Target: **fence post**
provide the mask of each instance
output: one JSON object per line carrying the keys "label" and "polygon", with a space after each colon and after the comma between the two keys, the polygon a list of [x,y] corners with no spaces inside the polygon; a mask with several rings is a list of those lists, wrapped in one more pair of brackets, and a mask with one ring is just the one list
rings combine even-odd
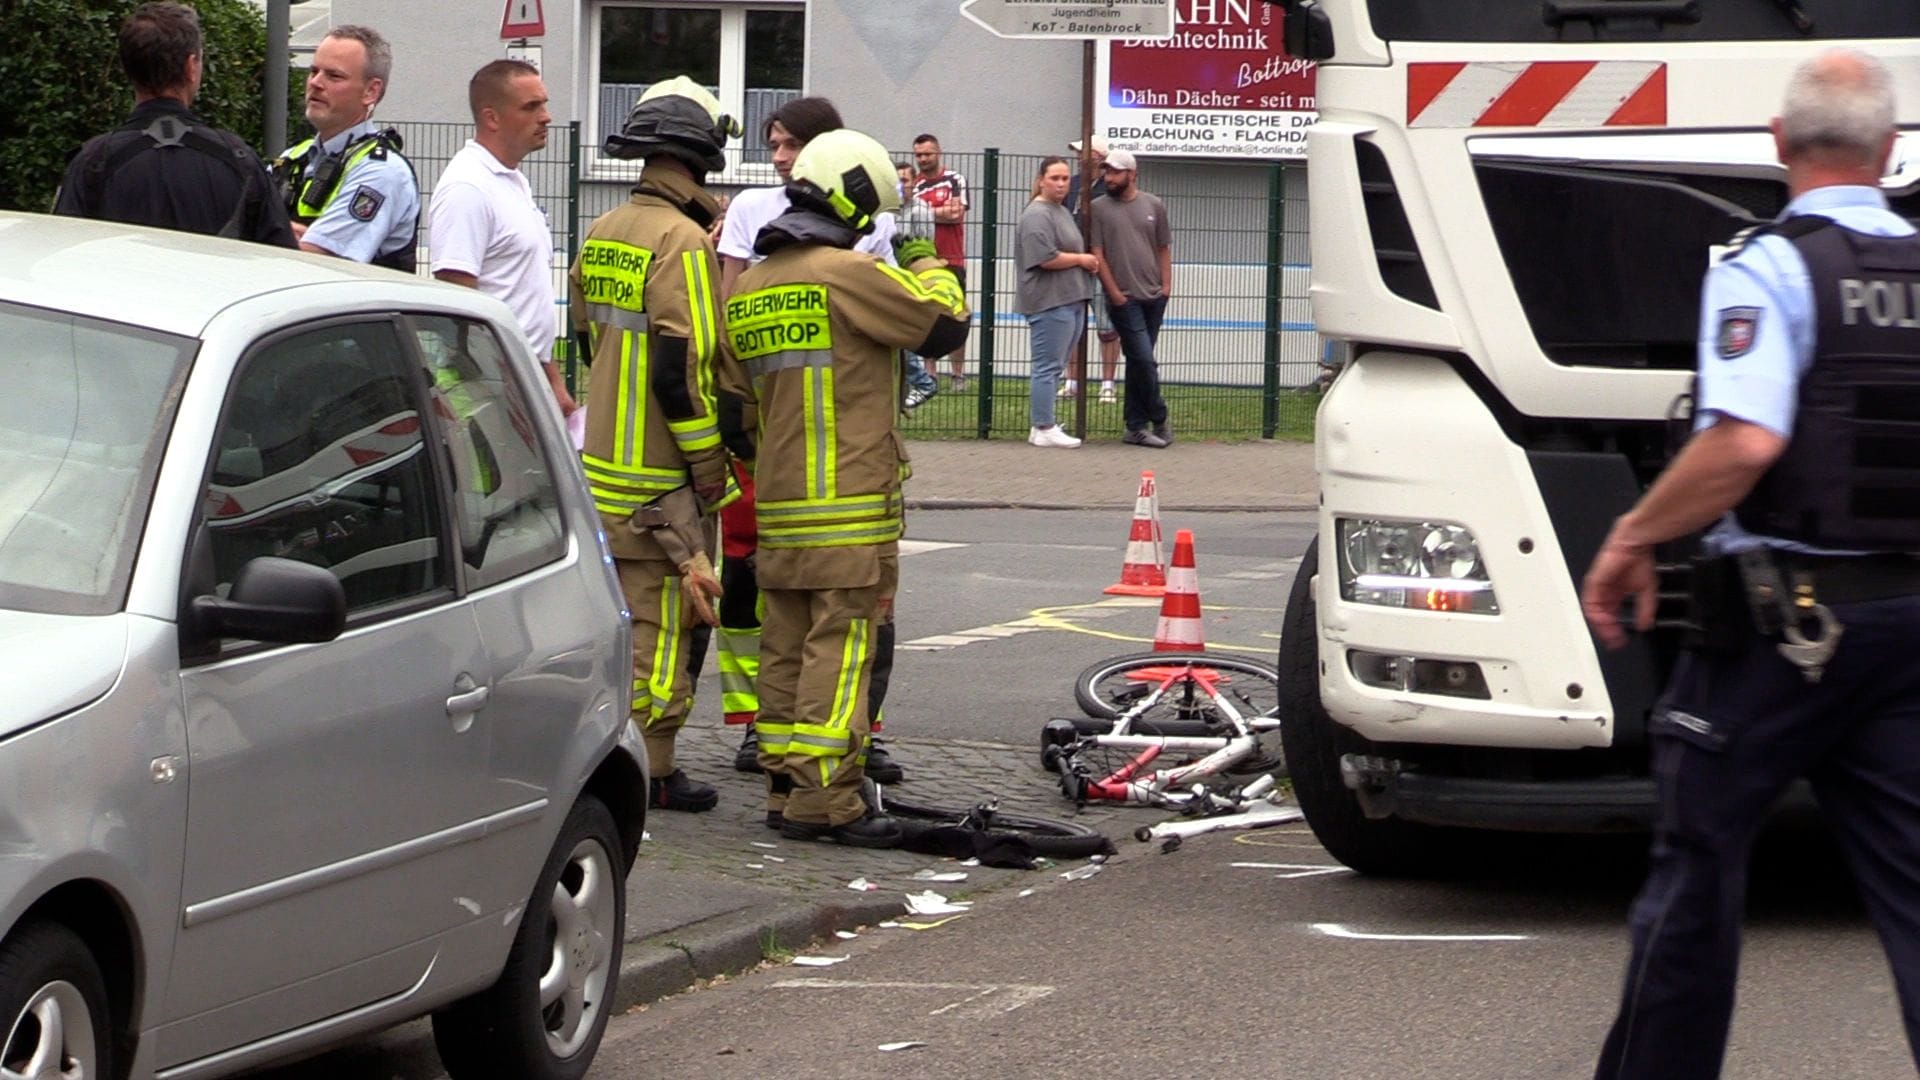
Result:
{"label": "fence post", "polygon": [[[580,248],[581,145],[581,122],[576,119],[568,123],[566,228],[565,232],[567,243],[566,259],[569,267]],[[570,325],[561,327],[561,337],[566,343],[566,359],[564,369],[564,381],[570,395],[578,396],[577,373],[580,358],[576,356],[575,339],[571,332]]]}
{"label": "fence post", "polygon": [[985,149],[982,188],[985,198],[982,222],[982,233],[979,316],[981,328],[977,437],[983,439],[991,438],[993,397],[992,392],[995,345],[998,203],[999,193],[998,178],[999,150],[990,147]]}
{"label": "fence post", "polygon": [[1282,326],[1282,298],[1284,278],[1285,173],[1282,166],[1276,162],[1268,164],[1267,223],[1267,269],[1266,273],[1263,354],[1262,437],[1271,440],[1276,436],[1279,417],[1279,363]]}

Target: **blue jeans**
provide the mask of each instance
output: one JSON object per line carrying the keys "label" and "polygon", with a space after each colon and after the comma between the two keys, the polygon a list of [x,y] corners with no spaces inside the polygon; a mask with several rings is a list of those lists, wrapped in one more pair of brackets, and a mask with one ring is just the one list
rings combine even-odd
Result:
{"label": "blue jeans", "polygon": [[1156,358],[1154,351],[1168,299],[1164,296],[1150,300],[1132,300],[1120,305],[1109,304],[1108,309],[1113,326],[1119,337],[1125,362],[1125,389],[1123,403],[1123,415],[1126,429],[1131,432],[1166,424],[1168,414],[1161,392]]}
{"label": "blue jeans", "polygon": [[909,387],[918,389],[931,393],[937,391],[937,384],[934,378],[927,370],[925,360],[911,351],[903,351],[905,362],[904,381]]}
{"label": "blue jeans", "polygon": [[1030,423],[1035,427],[1049,427],[1055,423],[1055,399],[1060,378],[1065,369],[1069,354],[1077,342],[1086,322],[1084,302],[1076,301],[1028,314],[1026,318],[1030,331],[1031,366],[1030,385]]}

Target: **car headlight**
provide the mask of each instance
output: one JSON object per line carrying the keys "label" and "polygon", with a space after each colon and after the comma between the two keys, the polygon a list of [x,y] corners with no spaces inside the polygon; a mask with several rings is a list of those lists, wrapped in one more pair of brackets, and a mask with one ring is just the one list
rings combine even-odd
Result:
{"label": "car headlight", "polygon": [[1341,598],[1352,602],[1421,610],[1495,615],[1500,609],[1475,536],[1461,526],[1440,522],[1405,522],[1341,518],[1336,520],[1340,559]]}

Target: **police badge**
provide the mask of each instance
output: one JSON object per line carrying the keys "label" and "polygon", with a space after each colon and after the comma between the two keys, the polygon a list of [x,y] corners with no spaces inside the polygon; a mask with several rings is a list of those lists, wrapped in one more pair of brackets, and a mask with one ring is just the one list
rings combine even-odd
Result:
{"label": "police badge", "polygon": [[1718,353],[1722,359],[1732,359],[1746,354],[1752,349],[1757,339],[1758,326],[1762,312],[1760,307],[1732,307],[1721,310],[1717,341]]}
{"label": "police badge", "polygon": [[369,187],[363,186],[356,190],[349,203],[348,210],[351,216],[362,222],[369,222],[373,220],[384,201],[384,195]]}

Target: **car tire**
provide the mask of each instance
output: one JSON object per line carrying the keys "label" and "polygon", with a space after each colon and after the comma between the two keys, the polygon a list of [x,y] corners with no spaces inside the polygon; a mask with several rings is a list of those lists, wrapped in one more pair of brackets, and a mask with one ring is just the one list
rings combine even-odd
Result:
{"label": "car tire", "polygon": [[1376,753],[1375,745],[1332,718],[1323,707],[1319,695],[1320,676],[1314,586],[1318,565],[1318,539],[1308,548],[1291,589],[1283,621],[1279,650],[1281,743],[1295,798],[1316,838],[1335,859],[1362,874],[1385,877],[1429,877],[1444,869],[1453,832],[1397,820],[1368,818],[1341,778],[1340,762],[1343,755]]}
{"label": "car tire", "polygon": [[625,898],[624,866],[619,832],[611,814],[597,798],[584,794],[569,814],[529,900],[504,967],[495,985],[432,1016],[435,1046],[452,1080],[511,1077],[533,1080],[579,1080],[587,1073],[608,1021],[617,988],[624,931]]}
{"label": "car tire", "polygon": [[114,1075],[112,1024],[104,978],[91,950],[74,931],[58,923],[41,922],[25,925],[0,945],[0,1071],[12,1075],[73,1075],[86,1080],[103,1080]]}

